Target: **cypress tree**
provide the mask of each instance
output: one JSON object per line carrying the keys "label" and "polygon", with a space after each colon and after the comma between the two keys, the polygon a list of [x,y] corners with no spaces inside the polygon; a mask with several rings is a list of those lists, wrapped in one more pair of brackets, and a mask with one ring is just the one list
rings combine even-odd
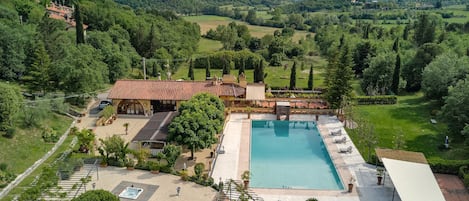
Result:
{"label": "cypress tree", "polygon": [[332,108],[335,109],[342,107],[343,96],[349,96],[352,88],[350,82],[352,78],[353,71],[352,70],[352,63],[351,53],[347,43],[344,43],[344,45],[340,52],[340,54],[338,62],[334,62],[329,65],[336,66],[333,74],[331,75],[332,77],[329,83],[328,92],[327,90],[326,98]]}
{"label": "cypress tree", "polygon": [[294,61],[294,63],[291,69],[290,81],[290,85],[289,89],[292,90],[296,88],[296,61]]}
{"label": "cypress tree", "polygon": [[393,51],[397,53],[399,52],[399,37],[396,37],[396,38],[393,45]]}
{"label": "cypress tree", "polygon": [[207,61],[206,70],[205,75],[206,73],[206,78],[210,78],[211,77],[210,70],[210,60],[207,56]]}
{"label": "cypress tree", "polygon": [[188,77],[191,79],[189,80],[194,80],[194,76],[193,63],[191,58],[190,62],[188,74]]}
{"label": "cypress tree", "polygon": [[230,74],[230,70],[231,64],[226,58],[223,58],[223,75],[228,74]]}
{"label": "cypress tree", "polygon": [[154,62],[152,65],[152,75],[153,77],[157,77],[157,62]]}
{"label": "cypress tree", "polygon": [[242,62],[242,63],[240,67],[239,68],[238,75],[240,75],[245,72],[245,61],[243,57]]}
{"label": "cypress tree", "polygon": [[313,89],[313,64],[311,64],[308,78],[308,89],[311,90]]}
{"label": "cypress tree", "polygon": [[261,59],[259,63],[258,72],[259,73],[257,77],[258,78],[258,82],[264,82],[264,69],[263,60]]}
{"label": "cypress tree", "polygon": [[400,64],[401,66],[400,56],[398,52],[396,56],[395,68],[393,74],[393,78],[392,82],[391,89],[394,94],[398,95],[399,90],[400,72]]}
{"label": "cypress tree", "polygon": [[74,16],[76,24],[76,40],[77,44],[81,44],[85,43],[84,34],[84,30],[83,26],[81,13],[79,4],[76,1],[75,6],[75,11]]}
{"label": "cypress tree", "polygon": [[409,33],[410,29],[410,26],[408,25],[406,25],[403,32],[403,38],[404,40],[408,40]]}
{"label": "cypress tree", "polygon": [[258,77],[259,73],[258,70],[259,72],[259,67],[260,66],[256,65],[254,67],[253,75],[254,83],[257,83],[259,79]]}

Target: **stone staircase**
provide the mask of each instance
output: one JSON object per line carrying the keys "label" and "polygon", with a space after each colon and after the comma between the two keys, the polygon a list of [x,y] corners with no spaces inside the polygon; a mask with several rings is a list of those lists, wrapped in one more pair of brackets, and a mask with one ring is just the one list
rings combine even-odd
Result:
{"label": "stone staircase", "polygon": [[[239,197],[244,197],[246,200],[251,201],[263,201],[264,199],[255,194],[253,191],[248,188],[247,190],[243,190],[243,186],[244,186],[243,182],[239,180],[229,180],[224,183],[223,188],[218,197],[218,201],[244,200]],[[244,191],[243,193],[239,191]]]}
{"label": "stone staircase", "polygon": [[56,201],[54,200],[66,201],[70,200],[79,195],[85,192],[85,190],[91,190],[89,189],[85,189],[85,185],[82,185],[82,178],[92,177],[94,172],[96,171],[96,166],[92,164],[84,164],[83,168],[79,171],[75,172],[70,178],[69,180],[61,180],[57,183],[59,187],[50,189],[50,192],[55,193],[55,195],[44,195],[42,199],[49,201]]}

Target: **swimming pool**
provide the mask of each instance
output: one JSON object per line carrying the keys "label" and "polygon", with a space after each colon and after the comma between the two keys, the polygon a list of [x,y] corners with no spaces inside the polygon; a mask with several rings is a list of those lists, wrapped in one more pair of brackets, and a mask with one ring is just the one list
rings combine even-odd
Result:
{"label": "swimming pool", "polygon": [[250,187],[257,188],[280,188],[303,189],[338,190],[344,189],[339,177],[318,131],[315,122],[303,121],[290,121],[252,120],[251,138],[250,169],[251,174]]}

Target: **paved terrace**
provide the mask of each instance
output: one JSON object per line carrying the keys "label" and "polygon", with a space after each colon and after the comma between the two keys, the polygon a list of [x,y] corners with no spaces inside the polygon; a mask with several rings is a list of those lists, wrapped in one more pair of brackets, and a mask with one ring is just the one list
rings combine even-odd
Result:
{"label": "paved terrace", "polygon": [[[330,130],[341,129],[343,133],[346,133],[343,128],[343,124],[334,117],[322,115],[319,118],[318,127],[330,155],[337,169],[344,186],[347,188],[347,184],[351,177],[356,179],[354,189],[352,193],[346,193],[347,189],[338,191],[316,190],[284,189],[261,189],[253,188],[252,190],[266,201],[302,201],[313,197],[323,201],[383,201],[388,201],[392,199],[394,189],[390,179],[387,176],[384,181],[385,185],[377,186],[376,171],[374,166],[366,164],[364,160],[357,150],[355,146],[348,136],[346,144],[337,144],[333,143],[333,137],[328,135]],[[241,180],[240,176],[243,171],[249,169],[250,132],[251,128],[250,120],[247,118],[247,114],[231,114],[230,120],[225,128],[222,146],[225,150],[225,154],[218,154],[212,176],[217,182],[220,178],[223,180],[230,179]],[[312,115],[291,115],[290,120],[300,120],[313,121],[316,117]],[[251,119],[275,120],[275,115],[265,114],[252,114]],[[352,153],[348,154],[338,153],[338,148],[344,146],[352,146]],[[394,199],[396,201],[400,200],[396,191]]]}

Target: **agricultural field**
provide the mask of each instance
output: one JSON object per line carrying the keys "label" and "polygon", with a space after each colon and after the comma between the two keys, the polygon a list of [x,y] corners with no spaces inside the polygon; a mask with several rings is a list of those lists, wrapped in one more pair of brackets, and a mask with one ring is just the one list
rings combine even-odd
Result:
{"label": "agricultural field", "polygon": [[[262,26],[258,26],[250,25],[245,22],[237,20],[232,19],[227,17],[214,16],[210,15],[203,15],[199,16],[188,16],[183,18],[190,22],[194,22],[199,24],[202,35],[206,34],[211,28],[215,30],[217,26],[222,25],[227,25],[233,21],[239,24],[246,25],[249,30],[251,35],[254,37],[262,38],[263,36],[269,34],[273,34],[277,30],[279,30],[279,28],[266,27]],[[298,42],[301,38],[305,38],[307,34],[315,34],[310,32],[302,31],[296,31],[293,37],[293,41]]]}

